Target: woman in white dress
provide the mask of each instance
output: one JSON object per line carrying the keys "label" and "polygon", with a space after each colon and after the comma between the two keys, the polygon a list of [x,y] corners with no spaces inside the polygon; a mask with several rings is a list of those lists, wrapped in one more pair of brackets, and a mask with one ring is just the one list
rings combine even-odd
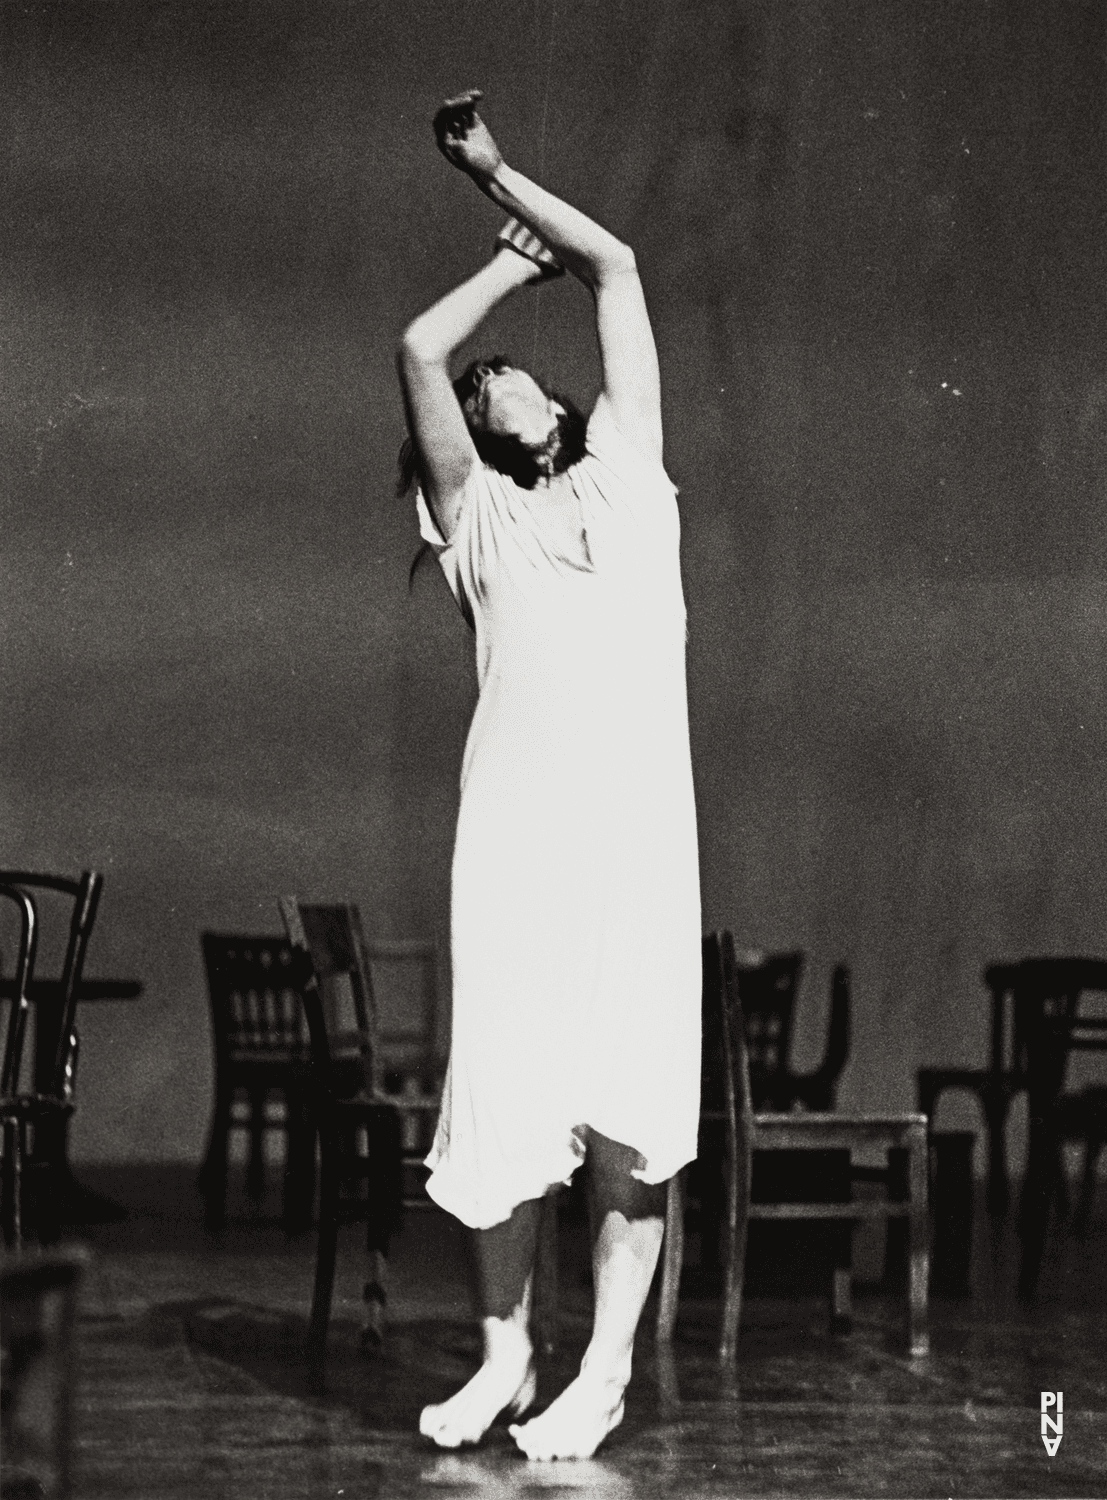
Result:
{"label": "woman in white dress", "polygon": [[[480,694],[465,752],[452,886],[453,1034],[442,1112],[431,1156],[430,1195],[476,1231],[485,1352],[481,1369],[453,1398],[423,1411],[420,1430],[444,1448],[477,1441],[503,1409],[522,1417],[536,1393],[528,1311],[539,1214],[545,1191],[587,1161],[593,1210],[594,1330],[578,1376],[544,1413],[510,1430],[529,1458],[589,1457],[621,1419],[634,1337],[662,1243],[666,1179],[695,1156],[699,1100],[700,911],[684,663],[685,623],[675,491],[662,466],[660,383],[654,342],[633,252],[597,224],[507,166],[475,107],[476,91],[446,102],[434,121],[442,153],[512,218],[488,263],[409,325],[399,355],[421,529],[475,633]],[[568,402],[500,358],[477,362],[452,383],[450,359],[505,297],[565,267],[594,297],[603,386],[588,423]]]}

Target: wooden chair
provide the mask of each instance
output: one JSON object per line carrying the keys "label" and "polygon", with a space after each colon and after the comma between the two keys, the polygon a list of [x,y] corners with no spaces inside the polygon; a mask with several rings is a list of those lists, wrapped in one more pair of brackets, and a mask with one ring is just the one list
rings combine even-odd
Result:
{"label": "wooden chair", "polygon": [[990,994],[991,1008],[989,1061],[986,1067],[926,1066],[917,1072],[917,1106],[934,1128],[940,1095],[953,1088],[975,1094],[984,1116],[988,1142],[987,1173],[987,1207],[992,1214],[1002,1218],[1009,1206],[1010,1196],[1006,1147],[1006,1126],[1013,1101],[1027,1089],[1027,1062],[1026,1007],[1013,1002],[1020,964],[993,963],[984,968],[983,981]]}
{"label": "wooden chair", "polygon": [[19,1247],[23,1234],[22,1199],[22,1178],[29,1111],[20,1089],[23,1053],[29,1007],[29,988],[33,970],[38,937],[37,914],[33,900],[21,888],[0,882],[0,894],[17,908],[20,925],[13,993],[10,1003],[0,1082],[0,1120],[2,1124],[3,1158],[0,1164],[0,1218],[5,1246]]}
{"label": "wooden chair", "polygon": [[[231,1132],[238,1130],[250,1133],[246,1189],[257,1199],[264,1189],[264,1142],[267,1132],[278,1131],[286,1137],[283,1218],[289,1231],[309,1225],[314,1191],[314,1128],[307,1119],[311,1082],[311,1048],[304,1008],[300,969],[288,939],[276,936],[205,932],[201,939],[208,987],[214,1047],[215,1097],[208,1146],[199,1176],[209,1229],[219,1229],[224,1224]],[[270,1114],[271,1102],[284,1105],[281,1115]]]}
{"label": "wooden chair", "polygon": [[380,1092],[377,1018],[366,947],[356,905],[307,905],[288,895],[278,901],[290,943],[298,958],[304,1008],[311,1042],[311,1116],[320,1140],[320,1181],[318,1245],[308,1341],[309,1367],[316,1385],[323,1383],[340,1219],[359,1218],[366,1222],[370,1273],[363,1290],[368,1316],[362,1337],[364,1344],[379,1344],[382,1338],[388,1250],[402,1210],[402,1151],[400,1115],[393,1102]]}
{"label": "wooden chair", "polygon": [[1084,999],[1091,994],[1107,994],[1107,961],[1082,957],[1028,958],[1014,967],[1011,977],[1017,1023],[1026,1041],[1026,1079],[1028,1098],[1028,1143],[1018,1222],[1022,1251],[1019,1279],[1020,1296],[1031,1299],[1038,1284],[1051,1211],[1057,1201],[1065,1202],[1061,1146],[1065,1139],[1082,1139],[1086,1152],[1083,1209],[1086,1214],[1094,1181],[1094,1157],[1107,1131],[1107,1091],[1097,1085],[1066,1094],[1065,1083],[1070,1054],[1077,1051],[1107,1052],[1107,1014],[1089,1015]]}
{"label": "wooden chair", "polygon": [[88,1251],[73,1247],[33,1257],[11,1255],[0,1262],[0,1466],[3,1497],[37,1496],[47,1500],[63,1500],[71,1494],[72,1404],[74,1365],[73,1332],[79,1283],[88,1259]]}
{"label": "wooden chair", "polygon": [[[827,1038],[823,1059],[813,1073],[799,1074],[792,1067],[794,1016],[804,963],[803,951],[772,952],[745,950],[735,956],[735,970],[741,995],[754,1108],[761,1109],[833,1109],[837,1083],[848,1057],[850,1041],[850,973],[844,964],[833,971]],[[703,1062],[701,1080],[702,1115],[698,1159],[687,1169],[696,1210],[690,1212],[685,1195],[683,1212],[698,1226],[708,1274],[719,1272],[718,1250],[725,1214],[723,1205],[725,1110],[723,1081],[729,1070],[723,1055],[722,1008],[715,938],[704,939],[704,979],[702,991]],[[539,1230],[531,1329],[538,1348],[550,1355],[557,1345],[558,1221],[562,1190],[556,1186],[546,1193]],[[825,1159],[820,1165],[824,1177],[828,1174]]]}
{"label": "wooden chair", "polygon": [[57,897],[69,908],[68,924],[60,975],[56,980],[35,979],[31,989],[35,999],[35,1060],[31,1094],[23,1094],[24,1138],[32,1143],[23,1159],[22,1187],[25,1218],[33,1219],[35,1236],[44,1244],[58,1238],[63,1220],[78,1216],[83,1191],[72,1178],[68,1164],[67,1141],[70,1120],[74,1112],[80,1041],[77,1025],[77,1007],[88,945],[96,918],[103,882],[101,874],[88,869],[75,878],[40,872],[0,870],[0,882],[35,896],[40,920],[40,944],[46,925],[43,919],[44,901]]}
{"label": "wooden chair", "polygon": [[[705,960],[718,966],[724,1040],[728,1062],[723,1117],[727,1158],[727,1199],[724,1297],[719,1357],[725,1364],[734,1361],[743,1287],[747,1230],[751,1219],[843,1221],[874,1217],[906,1219],[909,1232],[908,1301],[908,1348],[912,1357],[928,1353],[927,1304],[928,1249],[926,1120],[919,1113],[885,1116],[809,1112],[754,1112],[739,976],[732,935],[724,931],[705,941]],[[849,1151],[852,1175],[873,1181],[874,1169],[852,1166],[852,1153],[876,1147],[888,1153],[888,1167],[882,1171],[888,1198],[836,1203],[750,1201],[754,1151]],[[664,1343],[673,1339],[684,1243],[684,1207],[681,1174],[670,1180],[656,1337]],[[836,1313],[848,1312],[849,1280],[839,1267],[834,1276],[833,1303]]]}
{"label": "wooden chair", "polygon": [[[815,1071],[801,1075],[793,1069],[794,1017],[804,962],[802,951],[771,953],[735,950],[735,972],[744,1020],[754,1110],[833,1109],[838,1079],[848,1057],[850,1038],[850,978],[847,966],[838,964],[832,976],[830,1013],[824,1057]],[[725,1136],[725,1079],[730,1068],[725,1056],[719,964],[712,937],[705,938],[701,1011],[702,1032],[701,1113],[697,1161],[691,1165],[686,1176],[689,1222],[700,1230],[701,1265],[708,1280],[720,1274],[719,1248],[724,1220]],[[800,1156],[763,1158],[758,1165],[758,1176],[769,1175],[766,1191],[812,1196],[811,1180],[819,1180],[822,1191],[832,1195],[846,1165],[841,1153],[816,1160],[809,1151]],[[804,1234],[810,1240],[812,1226],[765,1222],[751,1236],[751,1260],[755,1278],[802,1258]],[[842,1265],[848,1265],[851,1232],[845,1227],[834,1236],[824,1235],[815,1253],[831,1251]]]}

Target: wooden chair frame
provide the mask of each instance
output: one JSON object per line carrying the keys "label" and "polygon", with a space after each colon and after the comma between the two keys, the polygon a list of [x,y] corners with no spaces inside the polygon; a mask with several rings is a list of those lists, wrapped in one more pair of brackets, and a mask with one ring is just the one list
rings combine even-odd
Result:
{"label": "wooden chair frame", "polygon": [[[732,934],[724,930],[714,936],[720,970],[724,1033],[730,1064],[726,1074],[726,1179],[727,1193],[725,1277],[719,1359],[728,1365],[735,1359],[743,1289],[747,1229],[751,1219],[834,1220],[874,1218],[906,1220],[908,1231],[907,1344],[912,1358],[928,1354],[928,1181],[926,1118],[922,1114],[858,1115],[820,1112],[754,1113],[751,1098],[748,1057]],[[847,1204],[751,1202],[752,1159],[754,1150],[853,1150],[872,1146],[906,1155],[905,1199],[854,1201]],[[669,1182],[656,1336],[661,1343],[671,1342],[675,1325],[684,1248],[684,1204],[681,1177],[679,1173]],[[843,1292],[848,1304],[848,1284],[834,1286],[839,1311]],[[891,1166],[885,1179],[891,1184]]]}
{"label": "wooden chair frame", "polygon": [[[352,1177],[365,1181],[367,1193],[364,1208],[370,1272],[363,1291],[369,1317],[362,1334],[363,1343],[376,1344],[382,1340],[389,1243],[402,1212],[402,1154],[400,1116],[393,1103],[378,1091],[377,1018],[365,942],[356,905],[311,905],[285,895],[278,903],[288,936],[299,961],[304,1006],[311,1042],[312,1072],[312,1116],[320,1140],[319,1223],[315,1273],[308,1333],[309,1371],[316,1387],[324,1383],[327,1339],[334,1285],[342,1185]],[[348,980],[357,1021],[352,1033],[338,1030],[335,1012],[325,997],[332,979]],[[343,1056],[357,1063],[359,1090],[351,1095],[340,1088],[337,1064]],[[354,1156],[363,1140],[365,1154]]]}
{"label": "wooden chair frame", "polygon": [[[77,1021],[77,1009],[86,955],[101,898],[103,878],[99,871],[85,870],[76,878],[35,871],[2,870],[0,881],[37,896],[49,892],[68,898],[72,904],[61,976],[49,986],[50,1002],[43,996],[36,1001],[34,1074],[30,1091],[20,1095],[22,1117],[21,1212],[30,1203],[27,1221],[33,1221],[35,1237],[46,1245],[59,1238],[65,1213],[81,1194],[68,1165],[67,1140],[70,1120],[74,1112],[80,1043]],[[39,902],[39,928],[41,933],[42,910]]]}
{"label": "wooden chair frame", "polygon": [[38,939],[37,911],[33,899],[21,888],[2,880],[0,894],[16,906],[20,916],[20,936],[17,953],[14,993],[11,999],[0,1080],[0,1120],[3,1132],[3,1158],[0,1164],[0,1217],[4,1245],[17,1248],[22,1242],[22,1176],[29,1116],[28,1097],[20,1093],[22,1060],[29,1006],[29,989],[33,971]]}
{"label": "wooden chair frame", "polygon": [[[1064,1187],[1061,1140],[1072,1132],[1065,1129],[1080,1095],[1064,1093],[1068,1059],[1073,1051],[1107,1052],[1107,1018],[1081,1014],[1080,1004],[1083,993],[1107,993],[1107,960],[1073,957],[1025,959],[1014,968],[1011,981],[1018,1023],[1026,1040],[1026,1082],[1028,1097],[1028,1129],[1027,1160],[1019,1207],[1018,1228],[1022,1246],[1019,1280],[1019,1296],[1028,1300],[1034,1296],[1040,1274],[1051,1208]],[[1103,1126],[1103,1107],[1093,1123]]]}

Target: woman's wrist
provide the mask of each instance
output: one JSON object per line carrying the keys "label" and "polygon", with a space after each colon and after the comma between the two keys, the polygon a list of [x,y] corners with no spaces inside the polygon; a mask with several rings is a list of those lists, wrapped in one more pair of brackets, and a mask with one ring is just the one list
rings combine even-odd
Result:
{"label": "woman's wrist", "polygon": [[491,259],[487,264],[486,269],[507,292],[542,279],[544,273],[536,263],[517,253],[508,246],[497,241]]}
{"label": "woman's wrist", "polygon": [[537,235],[518,219],[510,217],[495,238],[497,247],[508,248],[538,267],[543,279],[550,279],[564,274],[564,266]]}

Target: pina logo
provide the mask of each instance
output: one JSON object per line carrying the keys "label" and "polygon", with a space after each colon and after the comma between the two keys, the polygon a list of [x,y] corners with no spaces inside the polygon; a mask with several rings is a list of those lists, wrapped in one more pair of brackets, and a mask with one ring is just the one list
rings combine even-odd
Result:
{"label": "pina logo", "polygon": [[[1055,1456],[1061,1441],[1063,1425],[1063,1392],[1041,1391],[1041,1437],[1049,1457]],[[1055,1410],[1055,1417],[1048,1415],[1051,1409]]]}

